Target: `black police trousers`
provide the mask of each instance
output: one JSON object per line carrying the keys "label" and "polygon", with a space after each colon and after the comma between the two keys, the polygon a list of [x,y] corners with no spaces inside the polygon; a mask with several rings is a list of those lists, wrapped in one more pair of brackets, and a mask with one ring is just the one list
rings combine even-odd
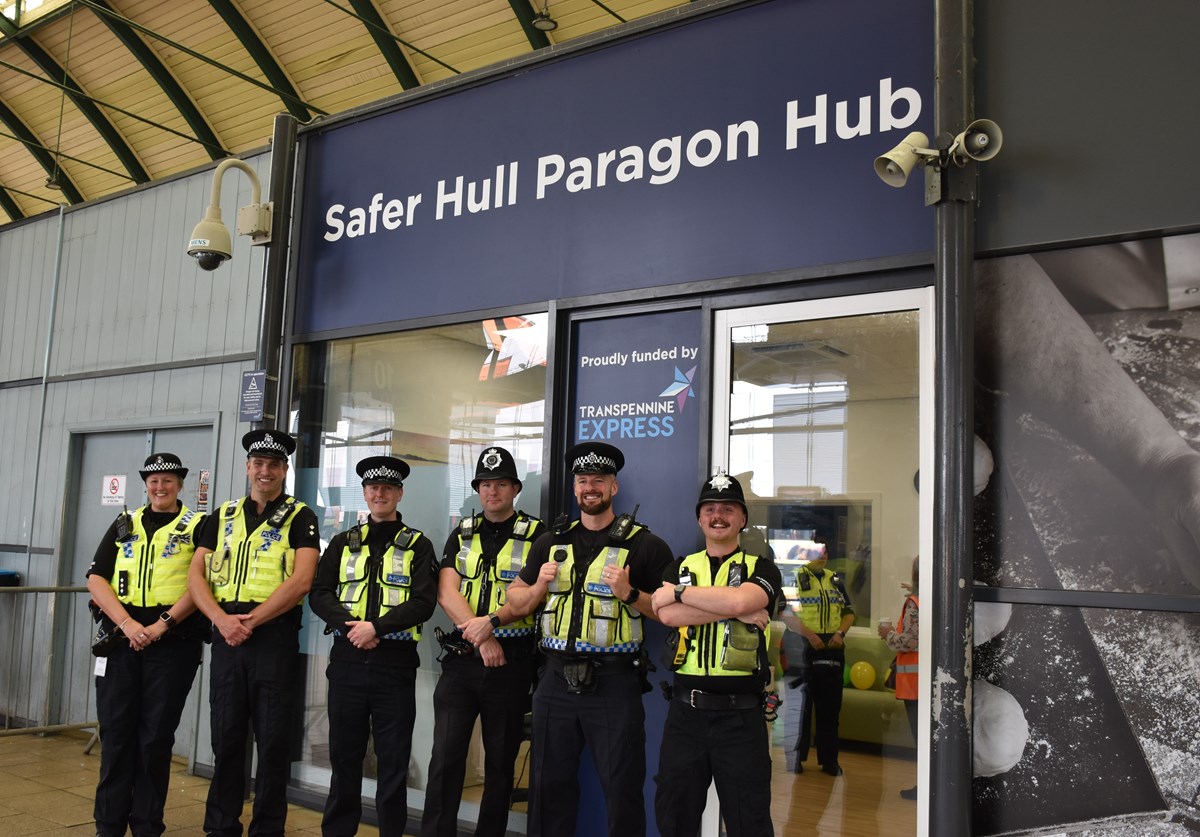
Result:
{"label": "black police trousers", "polygon": [[109,837],[125,834],[127,827],[135,837],[156,837],[164,833],[163,811],[167,795],[175,733],[201,657],[200,639],[177,639],[168,634],[142,651],[134,651],[125,640],[118,643],[106,659],[104,676],[96,676],[97,709],[101,746],[99,779],[93,808],[97,834]]}
{"label": "black police trousers", "polygon": [[[807,657],[808,667],[803,694],[804,704],[799,739],[796,747],[800,762],[807,760],[815,714],[815,739],[818,763],[829,772],[839,766],[839,725],[844,686],[844,673],[845,655],[844,648],[832,649],[828,647],[818,650],[809,646]],[[823,634],[822,639],[829,641]]]}
{"label": "black police trousers", "polygon": [[298,622],[286,615],[256,629],[247,642],[235,647],[228,646],[218,631],[213,631],[210,698],[213,775],[207,799],[203,830],[213,837],[239,837],[243,831],[240,821],[245,783],[246,751],[249,729],[253,730],[257,753],[252,820],[248,831],[250,837],[284,834],[287,809],[286,794],[290,768],[296,676],[300,661],[298,645]]}
{"label": "black police trousers", "polygon": [[486,668],[477,653],[469,656],[446,656],[434,694],[434,733],[420,837],[454,837],[458,834],[457,818],[463,787],[469,747],[476,717],[480,718],[484,751],[484,786],[475,833],[476,837],[502,837],[506,832],[514,775],[514,764],[522,740],[524,717],[529,710],[533,652],[532,637],[502,640],[506,662],[504,666]]}
{"label": "black police trousers", "polygon": [[607,812],[607,830],[610,837],[645,837],[645,807],[643,789],[645,778],[645,718],[639,674],[631,668],[624,671],[596,676],[594,691],[583,694],[569,694],[562,673],[547,669],[541,677],[533,699],[531,804],[528,819],[529,837],[559,837],[576,833],[579,797],[578,775],[581,751],[586,742],[604,790]]}
{"label": "black police trousers", "polygon": [[402,837],[407,821],[407,780],[413,728],[416,716],[415,695],[416,668],[331,659],[327,668],[328,687],[329,749],[332,774],[322,822],[322,837],[352,837],[357,833],[362,811],[363,766],[369,738],[373,739],[377,766],[375,804],[381,837]]}
{"label": "black police trousers", "polygon": [[655,817],[661,837],[695,837],[699,832],[710,783],[715,782],[726,833],[731,837],[762,837],[773,834],[770,808],[771,796],[771,765],[767,727],[761,707],[727,710],[697,709],[673,700],[669,708],[661,746],[658,772],[656,776]]}

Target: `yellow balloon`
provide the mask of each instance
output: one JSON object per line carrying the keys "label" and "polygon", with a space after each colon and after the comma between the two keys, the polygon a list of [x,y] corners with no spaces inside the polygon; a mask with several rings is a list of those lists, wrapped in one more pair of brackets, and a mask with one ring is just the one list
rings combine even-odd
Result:
{"label": "yellow balloon", "polygon": [[872,664],[866,661],[860,661],[853,664],[850,668],[850,681],[857,688],[863,690],[869,689],[874,684],[876,677],[876,673]]}

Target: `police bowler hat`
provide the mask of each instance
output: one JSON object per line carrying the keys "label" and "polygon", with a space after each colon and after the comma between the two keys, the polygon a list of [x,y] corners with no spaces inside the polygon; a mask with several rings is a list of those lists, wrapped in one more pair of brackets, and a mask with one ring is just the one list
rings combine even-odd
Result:
{"label": "police bowler hat", "polygon": [[169,473],[177,475],[181,480],[185,479],[189,470],[183,466],[179,457],[172,453],[163,452],[151,454],[145,461],[143,468],[139,473],[144,482],[154,473]]}
{"label": "police bowler hat", "polygon": [[482,452],[478,459],[474,478],[471,483],[472,490],[478,491],[479,483],[485,480],[508,479],[516,483],[519,490],[522,484],[517,472],[514,458],[508,450],[500,447],[489,447]]}
{"label": "police bowler hat", "polygon": [[744,513],[748,516],[748,509],[745,502],[743,489],[738,480],[722,471],[719,472],[702,484],[696,507],[696,513],[698,517],[701,508],[705,503],[712,502],[735,503],[741,506]]}

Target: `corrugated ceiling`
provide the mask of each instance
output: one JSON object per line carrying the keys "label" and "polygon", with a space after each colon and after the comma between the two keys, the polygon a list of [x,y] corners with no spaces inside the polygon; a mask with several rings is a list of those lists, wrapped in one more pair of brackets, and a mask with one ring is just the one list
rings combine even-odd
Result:
{"label": "corrugated ceiling", "polygon": [[[44,0],[0,0],[0,224],[103,196],[267,145],[275,114],[287,109],[301,119],[353,109],[415,87],[517,57],[547,46],[597,33],[628,21],[687,4],[687,0],[385,0]],[[544,10],[558,25],[552,32],[534,27],[535,17]],[[62,184],[59,191],[46,185],[52,179]]]}

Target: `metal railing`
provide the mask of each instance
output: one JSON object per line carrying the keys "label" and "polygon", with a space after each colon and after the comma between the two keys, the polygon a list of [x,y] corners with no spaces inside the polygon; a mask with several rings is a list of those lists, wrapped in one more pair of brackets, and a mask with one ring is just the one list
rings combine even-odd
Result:
{"label": "metal railing", "polygon": [[0,736],[98,728],[92,683],[94,660],[89,650],[94,626],[86,606],[87,587],[0,587],[0,638],[0,669],[0,716],[3,720]]}

